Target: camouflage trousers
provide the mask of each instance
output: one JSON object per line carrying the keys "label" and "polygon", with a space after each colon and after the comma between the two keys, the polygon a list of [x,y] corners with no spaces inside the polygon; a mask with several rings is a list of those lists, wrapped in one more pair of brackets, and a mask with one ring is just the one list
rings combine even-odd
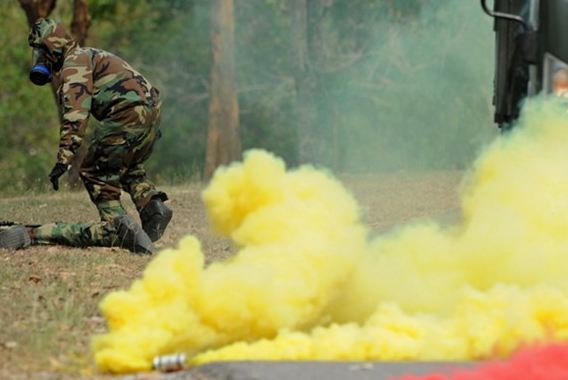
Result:
{"label": "camouflage trousers", "polygon": [[80,175],[91,200],[98,209],[101,221],[94,223],[69,223],[63,222],[47,224],[31,229],[32,244],[59,244],[82,247],[89,246],[110,246],[117,245],[117,233],[111,222],[114,218],[127,213],[120,200],[122,189],[129,194],[139,212],[154,197],[159,197],[163,200],[168,200],[165,193],[157,191],[154,185],[147,178],[143,164],[151,154],[154,144],[159,138],[160,101],[156,101],[121,112],[119,119],[104,123],[94,131],[94,138],[80,169]]}
{"label": "camouflage trousers", "polygon": [[29,231],[33,245],[50,245],[57,244],[77,247],[100,246],[112,247],[113,246],[120,246],[115,228],[108,222],[78,223],[56,222],[30,228]]}
{"label": "camouflage trousers", "polygon": [[110,122],[106,122],[100,127],[95,130],[94,138],[80,168],[80,175],[92,201],[96,205],[102,221],[110,221],[116,217],[126,213],[120,201],[122,189],[129,194],[138,211],[144,207],[152,197],[157,196],[167,199],[164,193],[158,192],[155,187],[146,177],[146,173],[143,164],[151,155],[154,144],[160,138],[159,124],[161,104],[158,100],[155,104],[151,103],[134,107],[126,112],[122,112],[119,118]]}

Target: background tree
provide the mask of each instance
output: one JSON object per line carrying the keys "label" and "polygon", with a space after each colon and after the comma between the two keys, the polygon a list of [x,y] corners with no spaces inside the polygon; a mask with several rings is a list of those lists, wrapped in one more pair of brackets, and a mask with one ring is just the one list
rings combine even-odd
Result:
{"label": "background tree", "polygon": [[[293,69],[296,98],[295,108],[296,112],[296,123],[295,127],[298,149],[298,162],[304,163],[313,162],[317,157],[321,158],[324,144],[316,129],[317,123],[316,95],[318,88],[318,81],[310,54],[309,46],[314,44],[315,40],[314,31],[317,27],[309,27],[308,18],[308,0],[290,0],[291,35],[293,62]],[[312,18],[316,7],[321,9],[321,1],[316,0],[316,4],[310,7]]]}
{"label": "background tree", "polygon": [[303,163],[321,164],[336,170],[340,168],[338,132],[340,120],[340,114],[334,100],[332,77],[336,70],[331,63],[332,58],[330,52],[333,48],[329,40],[331,35],[336,35],[330,23],[329,10],[334,4],[334,0],[291,0],[290,5],[290,10],[292,45],[294,61],[294,75],[296,95],[296,124],[298,151],[298,162]]}
{"label": "background tree", "polygon": [[[238,113],[238,132],[243,150],[254,148],[267,149],[282,157],[290,167],[305,162],[328,167],[339,173],[369,173],[408,170],[444,170],[466,167],[482,143],[497,133],[491,121],[492,41],[491,20],[480,11],[478,3],[459,0],[411,0],[405,1],[361,0],[248,0],[239,2],[234,9],[234,47],[232,88],[238,100],[233,111],[222,111],[227,115]],[[85,0],[91,20],[86,44],[113,52],[127,60],[160,89],[163,100],[162,127],[163,136],[147,164],[149,174],[156,182],[169,184],[202,179],[205,168],[211,97],[215,91],[211,69],[213,56],[211,42],[212,2],[189,0]],[[0,1],[0,43],[3,49],[0,58],[0,175],[0,192],[20,193],[27,189],[46,189],[48,184],[45,178],[51,167],[58,138],[58,118],[49,87],[41,88],[28,83],[30,50],[27,44],[29,22],[24,7],[38,7],[30,16],[42,12],[68,24],[78,6],[72,1]],[[316,147],[300,146],[300,133],[305,142],[314,135]]]}
{"label": "background tree", "polygon": [[18,0],[21,7],[24,11],[26,15],[28,22],[28,26],[31,27],[36,20],[40,18],[48,17],[56,6],[57,0]]}
{"label": "background tree", "polygon": [[70,30],[73,37],[78,43],[79,45],[84,46],[87,38],[89,29],[91,24],[91,17],[89,13],[88,0],[74,0],[73,5],[73,15],[71,23],[71,28]]}
{"label": "background tree", "polygon": [[219,166],[241,158],[241,145],[239,133],[239,112],[234,73],[234,19],[233,0],[211,0],[211,22],[210,26],[212,59],[211,64],[211,90],[209,104],[209,117],[207,143],[204,176],[205,180],[210,179],[215,169]]}

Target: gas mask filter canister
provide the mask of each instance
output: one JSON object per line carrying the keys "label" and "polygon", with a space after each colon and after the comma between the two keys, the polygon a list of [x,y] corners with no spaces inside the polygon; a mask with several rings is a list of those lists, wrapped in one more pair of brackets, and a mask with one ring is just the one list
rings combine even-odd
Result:
{"label": "gas mask filter canister", "polygon": [[29,78],[31,82],[38,86],[42,86],[51,81],[52,79],[51,65],[45,56],[44,52],[34,47],[32,55],[32,67],[29,74]]}

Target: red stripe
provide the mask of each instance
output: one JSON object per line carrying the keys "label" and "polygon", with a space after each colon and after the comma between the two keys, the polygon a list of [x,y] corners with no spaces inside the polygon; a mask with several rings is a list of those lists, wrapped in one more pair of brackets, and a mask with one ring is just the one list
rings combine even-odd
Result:
{"label": "red stripe", "polygon": [[451,373],[442,373],[416,376],[412,375],[403,376],[398,380],[568,380],[568,345],[554,344],[554,345],[535,347],[523,350],[515,354],[508,360],[486,364],[476,369],[468,370],[462,370]]}

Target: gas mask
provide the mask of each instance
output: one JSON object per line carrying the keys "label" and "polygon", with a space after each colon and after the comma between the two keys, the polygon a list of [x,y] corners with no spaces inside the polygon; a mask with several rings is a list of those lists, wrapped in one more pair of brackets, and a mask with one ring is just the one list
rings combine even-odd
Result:
{"label": "gas mask", "polygon": [[51,82],[53,73],[59,70],[61,66],[59,57],[50,57],[45,49],[41,47],[32,47],[32,67],[29,74],[30,81],[36,85],[41,86],[45,85],[47,83]]}

